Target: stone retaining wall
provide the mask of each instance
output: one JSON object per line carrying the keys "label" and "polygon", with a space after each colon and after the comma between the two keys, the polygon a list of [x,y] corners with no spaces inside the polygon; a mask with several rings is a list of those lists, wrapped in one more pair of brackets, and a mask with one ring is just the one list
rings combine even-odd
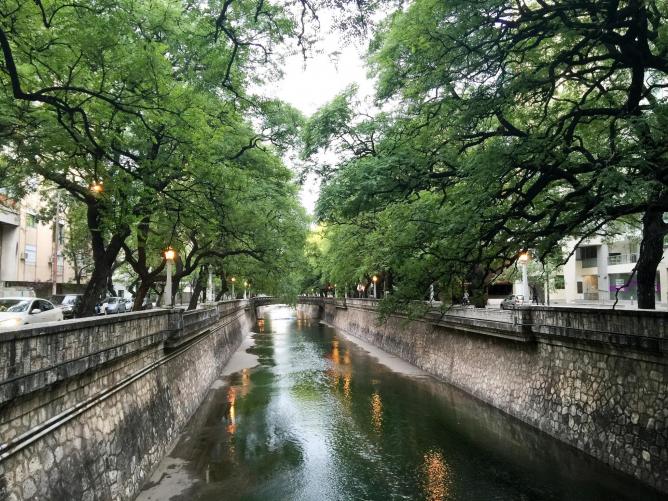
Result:
{"label": "stone retaining wall", "polygon": [[[131,500],[201,402],[209,388],[253,324],[252,311],[244,300],[222,304],[184,315],[178,311],[160,310],[78,322],[75,335],[69,332],[65,324],[43,327],[0,336],[0,351],[14,340],[37,338],[27,342],[39,345],[36,354],[42,361],[40,383],[22,385],[20,381],[36,381],[32,369],[14,375],[13,398],[0,406],[0,500]],[[59,354],[53,346],[63,342],[64,338],[75,339],[89,348],[77,353],[79,371],[69,373],[60,368],[75,360]],[[97,353],[110,351],[116,355],[99,359]],[[118,351],[118,346],[135,345],[135,350]],[[148,337],[155,342],[137,345],[136,341]]]}
{"label": "stone retaining wall", "polygon": [[[651,314],[641,322],[637,312],[618,323],[609,318],[596,322],[605,312],[588,313],[580,319],[576,311],[558,311],[553,319],[546,308],[541,310],[527,340],[513,340],[461,330],[455,323],[451,329],[443,320],[421,320],[408,322],[405,318],[391,317],[383,324],[379,324],[373,306],[363,301],[359,304],[349,300],[345,309],[330,301],[324,301],[324,320],[338,328],[401,358],[507,413],[664,492],[668,492],[668,366],[665,354],[665,324],[662,316]],[[639,336],[659,341],[651,343],[630,343],[607,342],[606,328],[627,336],[637,326],[643,326]],[[569,330],[556,328],[560,321],[557,317],[568,317]],[[533,315],[525,312],[520,314],[527,318]]]}

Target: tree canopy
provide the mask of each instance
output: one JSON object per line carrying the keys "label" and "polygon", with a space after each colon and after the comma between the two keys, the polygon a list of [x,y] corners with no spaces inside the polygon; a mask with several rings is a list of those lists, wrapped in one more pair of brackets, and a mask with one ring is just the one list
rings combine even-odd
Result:
{"label": "tree canopy", "polygon": [[[165,272],[161,251],[169,245],[178,250],[177,277],[186,276],[202,266],[233,267],[232,257],[243,256],[285,270],[287,256],[301,250],[306,228],[306,216],[298,207],[295,179],[280,159],[287,149],[295,147],[302,120],[300,113],[284,103],[254,95],[249,88],[280,74],[280,58],[289,40],[306,53],[313,43],[316,8],[328,6],[327,2],[269,2],[257,0],[191,2],[135,1],[65,2],[57,1],[7,2],[0,8],[1,96],[2,186],[12,198],[18,199],[40,178],[70,195],[80,208],[72,211],[77,223],[84,209],[94,265],[80,311],[87,314],[105,291],[116,262],[126,261],[137,277],[136,306]],[[345,2],[337,4],[342,24],[356,23]],[[72,245],[79,236],[79,225],[72,226]],[[358,2],[357,14],[373,6]]]}
{"label": "tree canopy", "polygon": [[[366,225],[371,218],[375,232],[383,226],[379,221],[398,207],[410,212],[394,221],[406,225],[408,233],[413,220],[421,221],[410,261],[425,263],[442,280],[464,279],[478,288],[530,247],[543,257],[551,254],[565,237],[585,238],[620,218],[637,217],[643,222],[643,237],[637,270],[640,306],[654,308],[654,280],[668,226],[662,218],[668,207],[665,130],[668,57],[665,28],[666,3],[605,1],[485,2],[418,0],[389,17],[371,44],[369,61],[378,78],[376,98],[387,110],[371,119],[354,111],[348,94],[341,95],[311,120],[308,137],[322,135],[316,146],[338,141],[349,154],[333,169],[320,201],[320,218],[337,223]],[[424,291],[432,277],[424,277],[416,282]],[[388,231],[385,238],[393,240],[396,235]]]}

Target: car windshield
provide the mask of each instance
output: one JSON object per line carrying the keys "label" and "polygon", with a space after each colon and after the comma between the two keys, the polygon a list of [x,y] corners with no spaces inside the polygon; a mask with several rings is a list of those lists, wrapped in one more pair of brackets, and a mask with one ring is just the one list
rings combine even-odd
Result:
{"label": "car windshield", "polygon": [[54,295],[50,297],[52,304],[57,305],[66,304],[65,301],[67,300],[67,296],[55,295]]}
{"label": "car windshield", "polygon": [[32,300],[14,299],[0,299],[0,312],[26,312]]}
{"label": "car windshield", "polygon": [[109,298],[107,301],[108,304],[113,304],[117,302],[117,298]]}
{"label": "car windshield", "polygon": [[73,295],[71,296],[66,296],[63,300],[61,304],[66,305],[74,305],[76,301],[77,297],[78,296]]}

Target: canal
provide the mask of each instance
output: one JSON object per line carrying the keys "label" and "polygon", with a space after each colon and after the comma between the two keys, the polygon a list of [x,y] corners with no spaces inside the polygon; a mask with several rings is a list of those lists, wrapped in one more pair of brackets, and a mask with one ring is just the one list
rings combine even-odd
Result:
{"label": "canal", "polygon": [[142,501],[167,500],[390,500],[399,499],[452,500],[605,500],[660,499],[657,494],[576,451],[561,444],[452,387],[422,373],[395,358],[374,352],[317,321],[297,320],[292,309],[273,308],[233,358],[229,366],[137,500]]}

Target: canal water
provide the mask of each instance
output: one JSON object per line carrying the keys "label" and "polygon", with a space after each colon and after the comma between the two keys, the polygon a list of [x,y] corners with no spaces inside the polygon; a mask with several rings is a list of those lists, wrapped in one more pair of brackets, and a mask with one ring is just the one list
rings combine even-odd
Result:
{"label": "canal water", "polygon": [[326,325],[295,318],[293,309],[273,308],[245,342],[171,451],[140,495],[138,501],[167,500],[402,500],[643,500],[660,499],[656,493],[490,407],[392,357],[372,352]]}

